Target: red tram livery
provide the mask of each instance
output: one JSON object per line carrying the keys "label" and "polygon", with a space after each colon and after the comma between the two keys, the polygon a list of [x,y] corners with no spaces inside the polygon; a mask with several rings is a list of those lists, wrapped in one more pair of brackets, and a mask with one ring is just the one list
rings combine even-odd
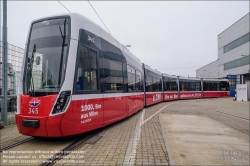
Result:
{"label": "red tram livery", "polygon": [[102,127],[127,117],[147,106],[164,101],[183,99],[209,97],[218,97],[229,96],[229,86],[227,80],[215,79],[205,79],[177,77],[161,73],[144,64],[112,36],[99,26],[79,14],[72,13],[70,14],[50,17],[37,20],[32,22],[27,40],[18,92],[17,101],[16,123],[20,134],[43,137],[60,137],[78,134]]}

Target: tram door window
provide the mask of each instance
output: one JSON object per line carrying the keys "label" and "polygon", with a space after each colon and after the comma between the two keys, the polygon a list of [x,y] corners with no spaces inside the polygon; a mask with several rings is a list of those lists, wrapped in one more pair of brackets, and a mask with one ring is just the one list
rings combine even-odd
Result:
{"label": "tram door window", "polygon": [[102,59],[102,64],[100,67],[101,73],[100,78],[101,76],[101,82],[103,89],[104,92],[112,92],[121,91],[123,92],[123,71],[123,62],[113,58],[109,56],[104,54],[103,58],[100,59],[100,60]]}
{"label": "tram door window", "polygon": [[136,83],[135,88],[136,86],[136,91],[143,91],[143,86],[142,77],[142,73],[140,71],[136,70]]}
{"label": "tram door window", "polygon": [[180,88],[180,91],[189,91],[188,86],[189,88],[188,83],[189,82],[186,82],[180,81],[180,86],[179,84]]}
{"label": "tram door window", "polygon": [[148,92],[152,92],[152,91],[153,77],[149,76],[147,76],[146,79],[146,91]]}
{"label": "tram door window", "polygon": [[78,57],[77,64],[77,72],[76,89],[77,91],[82,90],[98,90],[97,77],[97,52],[87,47],[80,44],[79,45]]}
{"label": "tram door window", "polygon": [[135,87],[136,75],[135,76],[136,72],[135,74],[135,69],[132,67],[128,65],[127,64],[127,68],[128,76],[127,74],[128,80],[128,91],[131,92],[135,91]]}
{"label": "tram door window", "polygon": [[219,91],[220,87],[219,89],[220,85],[221,84],[214,82],[204,82],[203,85],[203,90],[206,91]]}
{"label": "tram door window", "polygon": [[153,79],[153,91],[160,91],[161,90],[161,86],[160,79],[154,78]]}

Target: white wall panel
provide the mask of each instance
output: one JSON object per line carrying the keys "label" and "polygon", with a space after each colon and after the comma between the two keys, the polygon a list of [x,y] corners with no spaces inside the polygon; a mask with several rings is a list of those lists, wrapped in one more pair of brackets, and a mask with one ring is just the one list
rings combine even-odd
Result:
{"label": "white wall panel", "polygon": [[248,33],[249,33],[249,13],[233,24],[228,28],[220,34],[219,34],[217,38],[218,42],[218,60],[207,65],[202,67],[202,68],[196,70],[196,76],[206,78],[204,77],[210,78],[212,77],[219,78],[227,76],[229,74],[233,75],[236,74],[245,74],[249,72],[250,65],[241,66],[239,67],[227,70],[224,71],[224,64],[228,62],[233,61],[244,57],[240,55],[249,55],[249,48],[250,42],[248,42],[229,51],[225,53],[224,52],[224,46],[230,43],[244,35]]}

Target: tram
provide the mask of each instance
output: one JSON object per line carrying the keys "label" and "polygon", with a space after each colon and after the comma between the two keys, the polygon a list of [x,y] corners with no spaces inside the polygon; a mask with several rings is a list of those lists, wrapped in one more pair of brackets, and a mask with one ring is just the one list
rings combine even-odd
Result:
{"label": "tram", "polygon": [[[192,98],[194,93],[195,98],[202,98],[202,81],[198,79],[194,79],[170,76],[153,69],[144,64],[125,47],[98,25],[81,15],[74,13],[48,17],[36,20],[31,23],[29,33],[27,38],[17,98],[16,124],[20,133],[26,135],[42,137],[63,137],[82,133],[105,126],[125,118],[137,112],[146,106],[173,99],[168,97],[169,91],[180,99]],[[207,85],[208,80],[203,80],[203,84]],[[210,97],[206,93],[205,97]]]}

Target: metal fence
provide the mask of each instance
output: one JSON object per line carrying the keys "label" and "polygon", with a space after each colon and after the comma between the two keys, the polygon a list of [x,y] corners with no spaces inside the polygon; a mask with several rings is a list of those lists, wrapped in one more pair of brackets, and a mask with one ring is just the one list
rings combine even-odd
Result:
{"label": "metal fence", "polygon": [[[12,44],[8,44],[7,52],[8,56],[8,64],[6,72],[7,70],[7,87],[2,87],[2,78],[3,74],[2,67],[3,57],[2,48],[3,44],[1,40],[0,42],[0,51],[1,49],[0,58],[0,92],[1,96],[0,100],[0,108],[1,112],[0,121],[1,123],[5,120],[3,115],[3,111],[7,111],[7,123],[11,123],[15,122],[15,113],[17,104],[16,101],[16,95],[18,91],[18,87],[20,76],[23,58],[24,53],[24,49],[13,45]],[[4,97],[2,93],[2,88],[7,88],[8,92],[7,99],[7,110],[1,110],[2,100]]]}

